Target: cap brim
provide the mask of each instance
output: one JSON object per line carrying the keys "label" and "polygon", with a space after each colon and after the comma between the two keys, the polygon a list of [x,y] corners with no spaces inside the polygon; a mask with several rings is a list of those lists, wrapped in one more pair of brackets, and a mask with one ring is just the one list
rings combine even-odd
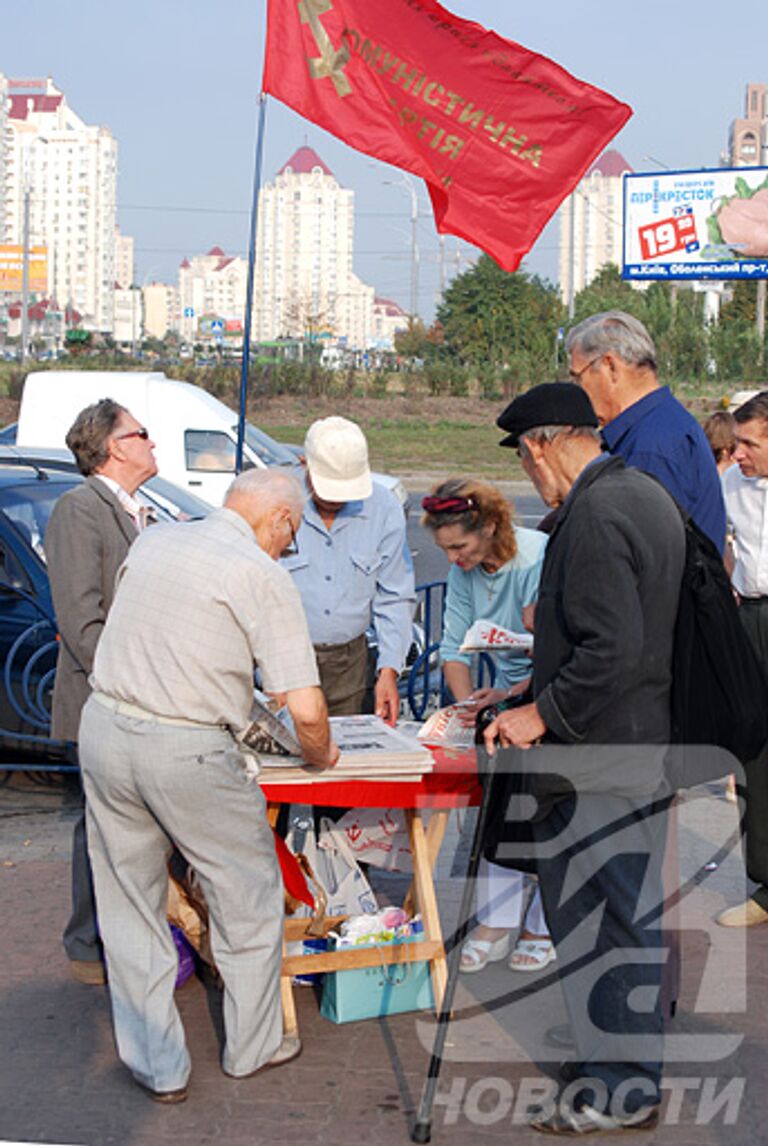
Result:
{"label": "cap brim", "polygon": [[336,479],[319,476],[308,461],[308,467],[313,489],[321,500],[331,502],[344,502],[356,500],[363,500],[371,496],[373,489],[372,477],[370,471],[351,479]]}
{"label": "cap brim", "polygon": [[519,434],[510,434],[497,444],[502,447],[516,448],[519,443]]}

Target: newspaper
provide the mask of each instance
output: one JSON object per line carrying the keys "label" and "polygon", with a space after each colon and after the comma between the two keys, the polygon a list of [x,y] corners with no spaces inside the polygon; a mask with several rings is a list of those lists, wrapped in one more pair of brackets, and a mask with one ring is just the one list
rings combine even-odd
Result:
{"label": "newspaper", "polygon": [[406,729],[388,726],[380,717],[372,715],[330,717],[331,735],[340,748],[341,757],[332,769],[319,769],[305,764],[294,756],[262,756],[262,781],[272,783],[338,782],[353,779],[363,779],[415,781],[433,769],[433,760],[430,752],[413,732],[411,726]]}
{"label": "newspaper", "polygon": [[461,717],[462,713],[466,714],[466,707],[462,705],[452,705],[437,711],[430,716],[419,731],[419,739],[424,743],[443,747],[460,748],[465,749],[473,746],[475,733],[474,722],[466,723]]}
{"label": "newspaper", "polygon": [[533,649],[533,635],[526,632],[517,632],[503,628],[487,620],[478,620],[466,632],[460,648],[460,652],[498,651],[526,653]]}
{"label": "newspaper", "polygon": [[260,757],[278,756],[301,757],[301,748],[296,738],[292,720],[286,708],[270,707],[273,703],[267,695],[254,689],[254,698],[250,716],[250,723],[238,738],[243,747]]}

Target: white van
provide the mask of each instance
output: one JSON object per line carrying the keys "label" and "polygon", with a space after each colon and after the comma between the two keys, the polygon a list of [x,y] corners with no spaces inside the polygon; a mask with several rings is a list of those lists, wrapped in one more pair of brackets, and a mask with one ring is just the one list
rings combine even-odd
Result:
{"label": "white van", "polygon": [[[31,372],[24,383],[15,442],[21,447],[65,447],[65,434],[81,409],[107,396],[129,409],[136,419],[149,430],[155,449],[160,475],[215,505],[220,505],[235,472],[238,415],[213,396],[191,383],[168,379],[163,372],[55,371]],[[297,451],[278,442],[250,423],[245,423],[244,468],[274,466],[299,467]],[[391,488],[403,505],[408,497],[399,480],[375,474],[377,480]]]}

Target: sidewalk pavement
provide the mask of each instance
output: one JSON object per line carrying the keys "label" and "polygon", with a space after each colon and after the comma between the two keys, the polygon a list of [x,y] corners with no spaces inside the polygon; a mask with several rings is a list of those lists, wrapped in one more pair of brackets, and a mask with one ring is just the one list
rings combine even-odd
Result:
{"label": "sidewalk pavement", "polygon": [[[218,997],[195,978],[177,994],[193,1062],[189,1101],[175,1108],[155,1105],[135,1085],[114,1054],[107,989],[82,986],[71,979],[59,940],[68,911],[69,853],[73,805],[58,785],[42,789],[19,776],[0,790],[0,911],[3,955],[0,971],[0,1141],[117,1146],[298,1144],[392,1146],[407,1143],[429,1056],[435,1023],[427,1013],[338,1026],[320,1017],[313,989],[296,988],[304,1052],[298,1060],[260,1077],[235,1082],[221,1074]],[[718,928],[711,919],[721,908],[744,898],[745,886],[737,840],[737,813],[713,785],[679,803],[679,845],[684,888],[677,922],[682,931],[683,985],[677,1016],[668,1029],[665,1116],[658,1130],[639,1139],[667,1146],[753,1145],[763,1140],[768,1104],[765,1063],[768,1046],[768,925],[747,931]],[[545,1093],[561,1057],[543,1044],[545,1030],[565,1019],[556,973],[521,975],[497,963],[478,975],[462,976],[433,1118],[433,1143],[498,1146],[511,1140],[524,1146],[543,1140],[525,1125],[532,1104]],[[447,930],[454,921],[462,883],[452,871],[460,835],[454,821],[436,871],[438,894]],[[392,889],[392,877],[380,878],[379,887]]]}

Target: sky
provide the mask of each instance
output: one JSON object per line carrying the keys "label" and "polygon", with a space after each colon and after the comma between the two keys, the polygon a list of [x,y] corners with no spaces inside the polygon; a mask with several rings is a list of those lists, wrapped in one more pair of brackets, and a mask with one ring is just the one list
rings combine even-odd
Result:
{"label": "sky", "polygon": [[[180,260],[219,244],[228,254],[246,253],[267,0],[132,0],[128,3],[100,0],[0,0],[0,72],[13,79],[50,75],[82,120],[108,125],[119,144],[118,219],[121,230],[136,239],[136,283],[155,280],[175,282]],[[674,6],[663,0],[628,3],[624,0],[526,0],[449,0],[444,6],[552,59],[579,78],[604,89],[633,107],[634,115],[612,142],[636,171],[718,166],[732,119],[742,115],[746,82],[768,82],[768,5],[765,0],[743,0],[736,10],[716,0]],[[408,309],[410,293],[410,195],[398,182],[398,172],[353,150],[270,98],[267,109],[263,178],[268,182],[301,144],[313,146],[340,182],[356,192],[355,270],[361,278]],[[420,258],[419,313],[431,319],[438,294],[438,239],[425,191],[420,183],[418,233]],[[524,263],[525,269],[557,281],[557,221],[547,226]],[[478,252],[450,237],[446,241],[449,276],[468,267]]]}

